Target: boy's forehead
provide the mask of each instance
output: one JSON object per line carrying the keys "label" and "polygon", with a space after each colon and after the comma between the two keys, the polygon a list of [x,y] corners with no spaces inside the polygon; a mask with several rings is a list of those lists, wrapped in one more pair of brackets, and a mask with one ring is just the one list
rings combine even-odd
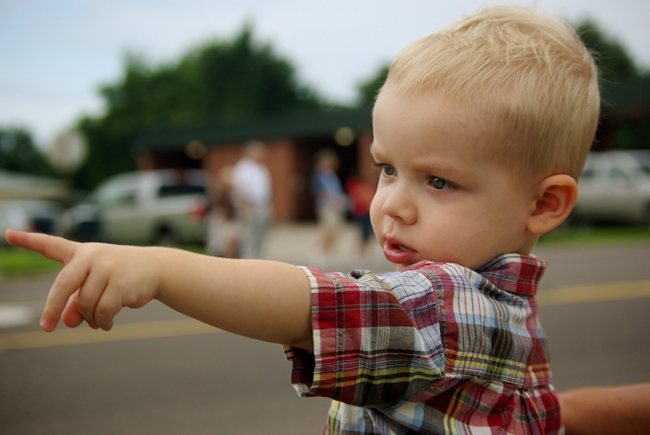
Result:
{"label": "boy's forehead", "polygon": [[[473,152],[483,158],[494,155],[498,153],[496,136],[486,124],[485,119],[471,105],[444,98],[433,92],[413,93],[401,91],[395,84],[389,84],[381,89],[373,111],[373,127],[376,137],[385,140],[389,138],[393,141],[399,141],[402,147],[410,145],[410,141],[400,141],[402,135],[407,135],[412,138],[416,137],[423,142],[433,143],[446,142],[448,147],[469,146]],[[374,153],[381,153],[381,148],[376,145],[370,149]]]}
{"label": "boy's forehead", "polygon": [[395,83],[387,83],[379,93],[373,111],[373,123],[381,128],[383,123],[390,124],[394,121],[408,123],[412,126],[425,128],[431,123],[432,118],[444,116],[447,120],[465,124],[471,116],[471,108],[467,105],[442,96],[432,91],[416,92],[401,90]]}

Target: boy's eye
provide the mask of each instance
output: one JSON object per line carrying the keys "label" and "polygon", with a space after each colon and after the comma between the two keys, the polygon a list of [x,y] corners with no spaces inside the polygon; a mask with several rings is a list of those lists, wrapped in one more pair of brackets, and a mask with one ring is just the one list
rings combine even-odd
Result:
{"label": "boy's eye", "polygon": [[438,190],[448,189],[452,187],[451,183],[441,178],[435,176],[430,178],[430,183],[433,187],[434,188]]}
{"label": "boy's eye", "polygon": [[396,171],[394,167],[390,165],[386,164],[382,165],[382,173],[385,175],[390,176],[394,175]]}

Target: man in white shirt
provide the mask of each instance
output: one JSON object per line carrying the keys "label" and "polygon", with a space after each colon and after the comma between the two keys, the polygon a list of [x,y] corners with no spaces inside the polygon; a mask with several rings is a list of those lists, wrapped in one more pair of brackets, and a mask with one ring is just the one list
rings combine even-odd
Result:
{"label": "man in white shirt", "polygon": [[243,157],[234,165],[232,174],[234,202],[237,218],[242,225],[241,244],[241,258],[263,258],[264,240],[270,226],[272,190],[270,173],[264,162],[267,152],[265,144],[261,142],[252,142],[245,147]]}

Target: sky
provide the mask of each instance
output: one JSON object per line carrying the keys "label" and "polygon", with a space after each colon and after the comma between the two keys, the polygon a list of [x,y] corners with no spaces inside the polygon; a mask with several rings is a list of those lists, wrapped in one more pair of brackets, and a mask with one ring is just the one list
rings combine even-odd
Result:
{"label": "sky", "polygon": [[[177,61],[188,51],[214,39],[231,39],[247,21],[253,24],[255,38],[261,42],[270,42],[277,54],[293,62],[302,83],[312,86],[329,99],[344,103],[353,101],[359,83],[374,75],[380,66],[390,61],[405,45],[487,5],[496,3],[490,0],[106,0],[0,0],[0,128],[18,127],[27,129],[40,147],[46,148],[56,135],[73,126],[81,116],[102,114],[103,106],[98,90],[102,85],[116,83],[122,75],[124,55],[127,51],[143,54],[152,65]],[[640,66],[650,68],[650,0],[537,0],[537,4],[550,14],[572,22],[587,18],[594,20],[610,36],[619,40]],[[531,6],[533,1],[512,0],[506,2]]]}

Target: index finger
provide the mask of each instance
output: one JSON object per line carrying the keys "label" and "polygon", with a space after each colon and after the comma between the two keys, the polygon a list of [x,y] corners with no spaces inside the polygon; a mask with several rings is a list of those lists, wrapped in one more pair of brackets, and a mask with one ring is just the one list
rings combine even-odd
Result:
{"label": "index finger", "polygon": [[6,240],[12,245],[21,247],[40,254],[45,257],[65,264],[70,261],[74,253],[78,243],[59,237],[36,233],[30,233],[8,229],[5,233]]}

